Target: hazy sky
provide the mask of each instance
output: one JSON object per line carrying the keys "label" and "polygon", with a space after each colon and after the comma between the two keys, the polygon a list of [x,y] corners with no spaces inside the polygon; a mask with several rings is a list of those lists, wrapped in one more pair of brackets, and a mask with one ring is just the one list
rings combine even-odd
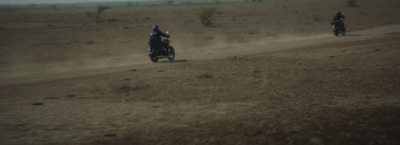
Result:
{"label": "hazy sky", "polygon": [[89,2],[113,2],[130,1],[147,1],[145,0],[0,0],[0,4],[47,4],[64,3],[72,3]]}

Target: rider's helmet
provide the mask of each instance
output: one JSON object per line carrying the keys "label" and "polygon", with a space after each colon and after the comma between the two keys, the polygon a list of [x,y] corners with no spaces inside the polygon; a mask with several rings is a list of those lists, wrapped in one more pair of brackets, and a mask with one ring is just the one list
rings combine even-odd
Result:
{"label": "rider's helmet", "polygon": [[159,26],[157,25],[153,25],[153,31],[159,31]]}

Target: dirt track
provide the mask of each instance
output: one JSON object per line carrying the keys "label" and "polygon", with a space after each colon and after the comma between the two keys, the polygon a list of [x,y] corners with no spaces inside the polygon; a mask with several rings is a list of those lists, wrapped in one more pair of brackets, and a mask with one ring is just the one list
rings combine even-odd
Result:
{"label": "dirt track", "polygon": [[[327,43],[333,45],[337,43],[365,40],[393,33],[394,34],[398,33],[400,29],[400,25],[390,25],[357,32],[349,33],[349,37],[332,40],[331,34],[314,35],[308,36],[286,35],[270,38],[263,38],[250,43],[242,44],[225,44],[218,46],[213,46],[209,48],[200,48],[192,49],[189,51],[179,52],[176,62],[180,62],[204,60],[223,58],[228,56],[252,54],[279,51],[289,49],[323,44]],[[27,83],[31,82],[72,77],[87,75],[101,74],[125,70],[133,67],[138,69],[159,67],[163,65],[154,64],[144,55],[139,55],[124,57],[113,57],[102,60],[86,60],[56,63],[56,62],[46,66],[40,65],[26,66],[24,65],[14,68],[10,71],[6,69],[1,72],[1,84]],[[86,65],[81,66],[79,65],[83,63]],[[197,51],[199,50],[208,50],[206,51]],[[161,61],[167,61],[162,59],[161,59]]]}
{"label": "dirt track", "polygon": [[[344,144],[399,144],[400,120],[400,59],[400,25],[395,23],[376,27],[371,25],[365,30],[350,31],[346,37],[335,37],[330,33],[294,33],[263,37],[259,40],[229,44],[225,42],[194,48],[184,48],[179,34],[171,39],[177,50],[177,61],[153,63],[145,56],[145,52],[127,56],[121,55],[113,55],[104,59],[70,60],[48,63],[46,59],[27,65],[7,65],[8,61],[4,61],[7,67],[1,70],[0,103],[0,144],[172,144],[317,144],[331,145]],[[75,44],[87,49],[100,46],[100,42],[89,45],[84,41],[83,45]],[[52,51],[53,45],[39,43],[42,47],[34,48]],[[9,42],[3,44],[15,50],[20,44]],[[18,30],[7,30],[3,33],[19,35]],[[25,70],[19,74],[14,71],[18,67]],[[36,35],[35,30],[28,29],[29,35]],[[293,6],[291,2],[281,7]],[[223,8],[228,9],[235,6],[227,5]],[[371,16],[369,21],[375,21],[375,17]],[[195,43],[208,42],[202,39]],[[222,29],[217,27],[210,31]],[[304,6],[299,4],[295,8]],[[86,53],[83,49],[79,52]]]}

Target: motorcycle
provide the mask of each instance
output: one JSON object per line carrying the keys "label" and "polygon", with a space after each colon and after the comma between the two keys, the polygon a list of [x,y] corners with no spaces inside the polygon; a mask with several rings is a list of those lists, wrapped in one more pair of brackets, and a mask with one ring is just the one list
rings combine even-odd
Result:
{"label": "motorcycle", "polygon": [[331,22],[332,28],[332,30],[335,36],[338,36],[340,32],[344,37],[346,34],[344,23],[342,18],[341,20],[337,21],[335,21]]}
{"label": "motorcycle", "polygon": [[[151,49],[151,47],[150,45],[148,49],[149,53],[148,56],[149,56],[152,62],[159,62],[157,61],[161,58],[167,58],[171,61],[173,61],[175,57],[175,54],[174,49],[170,44],[171,41],[167,38],[163,38],[162,42],[161,40],[161,44],[162,44],[160,48]],[[165,33],[168,34],[168,31]]]}

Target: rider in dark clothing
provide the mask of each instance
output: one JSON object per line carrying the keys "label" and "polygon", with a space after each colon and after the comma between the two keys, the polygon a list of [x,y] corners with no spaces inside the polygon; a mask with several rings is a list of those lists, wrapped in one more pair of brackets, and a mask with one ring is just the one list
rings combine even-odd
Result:
{"label": "rider in dark clothing", "polygon": [[162,46],[161,37],[161,36],[169,38],[169,35],[162,32],[160,30],[158,26],[159,25],[154,25],[153,28],[153,32],[151,34],[149,44],[152,50],[153,49],[158,49]]}
{"label": "rider in dark clothing", "polygon": [[344,14],[343,16],[340,10],[335,16],[334,15],[333,22],[331,23],[337,24],[337,23],[341,25],[344,31],[345,31],[345,27],[344,24],[343,19],[345,19],[345,18]]}
{"label": "rider in dark clothing", "polygon": [[334,16],[333,21],[340,21],[341,19],[345,19],[345,16],[341,14],[341,11],[340,11]]}

